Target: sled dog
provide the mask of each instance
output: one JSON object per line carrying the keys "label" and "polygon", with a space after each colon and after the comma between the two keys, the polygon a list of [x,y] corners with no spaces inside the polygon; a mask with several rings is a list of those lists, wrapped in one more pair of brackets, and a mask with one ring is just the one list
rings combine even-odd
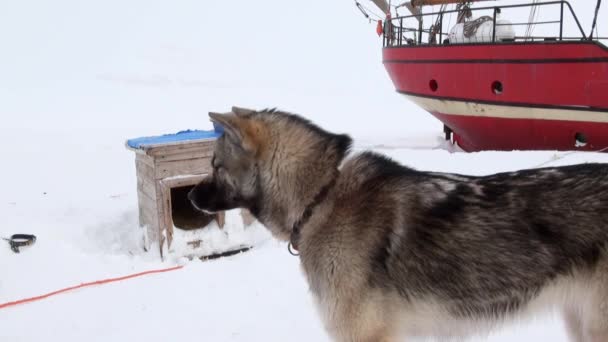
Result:
{"label": "sled dog", "polygon": [[366,152],[349,155],[351,138],[347,135],[328,132],[300,116],[276,110],[253,110],[234,107],[227,113],[209,113],[211,120],[223,127],[224,133],[217,141],[212,161],[213,173],[192,189],[188,197],[196,208],[208,212],[246,208],[280,240],[287,241],[296,250],[325,328],[334,341],[386,342],[407,340],[407,336],[435,336],[441,338],[460,338],[489,331],[500,323],[515,319],[527,319],[544,310],[556,309],[562,312],[571,341],[608,342],[608,164],[590,164],[522,170],[480,177],[415,170],[376,153]]}

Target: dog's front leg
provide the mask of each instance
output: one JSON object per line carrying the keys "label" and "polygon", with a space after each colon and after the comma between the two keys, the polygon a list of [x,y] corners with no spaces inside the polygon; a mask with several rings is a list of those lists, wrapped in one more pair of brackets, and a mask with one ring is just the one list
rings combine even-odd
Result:
{"label": "dog's front leg", "polygon": [[379,331],[375,333],[356,331],[354,332],[350,332],[345,334],[333,334],[335,342],[396,342],[398,341],[403,342],[402,340],[398,340],[393,336],[384,331]]}
{"label": "dog's front leg", "polygon": [[563,310],[563,317],[566,328],[569,338],[569,342],[585,342],[584,333],[582,322],[580,315],[574,308],[567,308]]}
{"label": "dog's front leg", "polygon": [[325,322],[327,330],[336,342],[395,342],[399,341],[393,330],[389,327],[388,322],[379,311],[372,312],[370,309],[376,305],[362,304],[358,303],[354,305],[338,306],[341,310],[333,315]]}

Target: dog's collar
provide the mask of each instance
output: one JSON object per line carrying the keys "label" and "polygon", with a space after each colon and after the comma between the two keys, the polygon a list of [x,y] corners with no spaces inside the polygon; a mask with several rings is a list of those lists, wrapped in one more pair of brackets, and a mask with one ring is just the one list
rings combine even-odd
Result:
{"label": "dog's collar", "polygon": [[301,227],[309,220],[315,207],[321,203],[325,199],[328,194],[330,189],[334,186],[337,180],[338,176],[338,171],[329,183],[322,187],[321,189],[313,199],[311,203],[306,206],[300,218],[293,223],[290,239],[288,246],[289,253],[295,256],[299,255],[298,251],[298,247]]}

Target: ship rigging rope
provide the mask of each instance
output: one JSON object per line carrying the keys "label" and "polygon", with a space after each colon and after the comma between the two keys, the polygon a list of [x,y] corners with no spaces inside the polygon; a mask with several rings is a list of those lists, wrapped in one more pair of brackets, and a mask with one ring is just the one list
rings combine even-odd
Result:
{"label": "ship rigging rope", "polygon": [[395,12],[395,17],[399,17],[398,9],[403,6],[406,6],[404,5],[408,2],[404,2],[404,3],[397,5],[389,5],[394,8]]}
{"label": "ship rigging rope", "polygon": [[449,31],[452,26],[451,25],[452,16],[451,14],[449,15],[448,16],[448,23],[447,27]]}
{"label": "ship rigging rope", "polygon": [[[431,25],[429,32],[429,43],[436,43],[436,39],[437,33],[442,34],[440,24],[443,19],[443,15],[437,15],[436,18],[432,18],[433,25]],[[442,13],[446,10],[447,4],[441,4],[440,8],[438,13]],[[433,7],[433,12],[434,10],[434,5]]]}
{"label": "ship rigging rope", "polygon": [[536,25],[535,23],[538,18],[539,13],[537,4],[540,0],[534,0],[533,3],[534,4],[531,8],[527,26],[525,34],[526,39],[527,38],[531,37],[532,34]]}
{"label": "ship rigging rope", "polygon": [[[595,11],[594,19],[592,25],[591,31],[589,37],[590,41],[593,37],[593,32],[595,28],[597,23],[597,19],[601,2],[601,0],[598,0],[597,3]],[[599,38],[599,31],[597,34]]]}
{"label": "ship rigging rope", "polygon": [[574,154],[587,153],[591,152],[594,153],[599,153],[608,151],[608,146],[601,149],[589,151],[573,151],[567,152],[560,154],[556,154],[548,160],[539,164],[531,167],[533,168],[537,168],[542,167],[548,164],[565,158],[569,156]]}

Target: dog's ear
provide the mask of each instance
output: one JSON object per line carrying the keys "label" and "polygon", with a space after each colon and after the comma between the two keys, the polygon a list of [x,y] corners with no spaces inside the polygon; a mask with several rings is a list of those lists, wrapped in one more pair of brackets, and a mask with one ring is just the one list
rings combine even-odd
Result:
{"label": "dog's ear", "polygon": [[237,126],[237,117],[232,114],[225,114],[210,112],[209,116],[212,122],[219,125],[223,128],[225,134],[238,141],[242,140],[242,137]]}
{"label": "dog's ear", "polygon": [[231,110],[234,113],[238,116],[245,116],[256,112],[255,110],[233,106]]}
{"label": "dog's ear", "polygon": [[210,112],[209,114],[210,120],[223,127],[224,131],[228,138],[238,145],[244,150],[255,154],[259,147],[257,134],[260,133],[254,127],[254,123],[247,119],[240,117],[233,113],[222,114]]}
{"label": "dog's ear", "polygon": [[338,134],[340,135],[335,135],[334,140],[335,141],[337,150],[340,156],[340,159],[343,159],[346,154],[350,151],[352,144],[352,138],[349,136],[345,134]]}

